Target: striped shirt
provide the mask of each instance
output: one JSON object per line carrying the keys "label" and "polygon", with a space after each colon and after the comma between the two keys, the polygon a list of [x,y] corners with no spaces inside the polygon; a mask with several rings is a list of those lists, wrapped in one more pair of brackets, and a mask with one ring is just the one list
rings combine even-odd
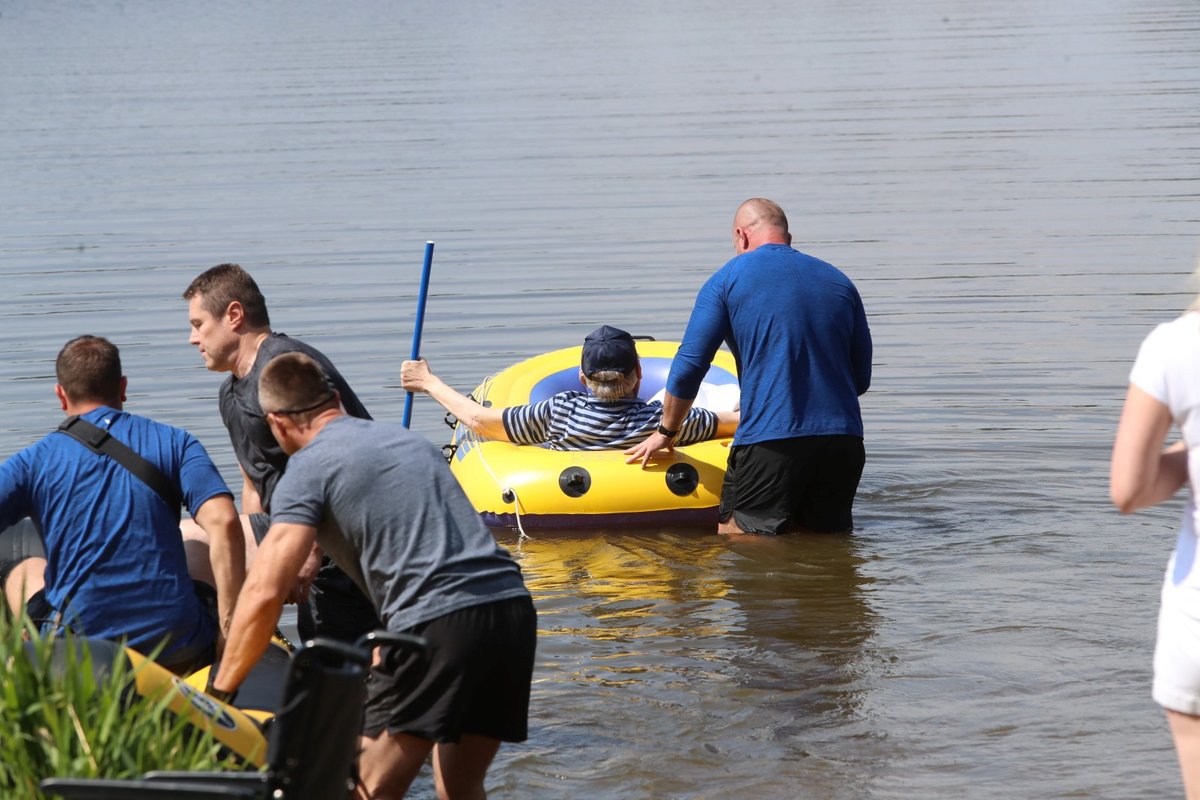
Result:
{"label": "striped shirt", "polygon": [[[569,391],[557,394],[546,400],[533,404],[502,409],[502,421],[509,440],[517,444],[543,444],[553,450],[595,450],[628,448],[645,440],[661,423],[663,407],[659,401],[646,402],[634,397],[605,403],[585,392]],[[708,409],[693,407],[685,419],[675,440],[675,445],[686,445],[712,438],[716,435],[718,422],[716,414]]]}

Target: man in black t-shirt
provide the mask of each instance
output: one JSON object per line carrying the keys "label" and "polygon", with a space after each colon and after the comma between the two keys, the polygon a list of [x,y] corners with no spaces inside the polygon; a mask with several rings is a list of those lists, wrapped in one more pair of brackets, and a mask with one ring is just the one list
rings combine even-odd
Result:
{"label": "man in black t-shirt", "polygon": [[[209,269],[194,279],[182,296],[189,302],[190,343],[197,346],[208,370],[230,373],[220,388],[219,409],[243,475],[242,508],[256,541],[261,541],[268,531],[272,492],[289,459],[271,434],[258,400],[258,378],[263,368],[276,356],[288,352],[302,352],[317,361],[340,394],[344,408],[352,417],[372,418],[333,364],[314,347],[271,330],[265,299],[252,277],[237,264],[222,264]],[[302,640],[318,635],[351,641],[380,626],[373,604],[348,577],[315,547],[299,576],[290,598],[298,603],[298,627]]]}

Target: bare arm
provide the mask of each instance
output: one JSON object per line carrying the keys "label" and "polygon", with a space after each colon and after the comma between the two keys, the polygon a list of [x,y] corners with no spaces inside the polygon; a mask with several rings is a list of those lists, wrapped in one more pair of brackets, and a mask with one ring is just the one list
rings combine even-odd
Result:
{"label": "bare arm", "polygon": [[223,691],[232,691],[238,687],[267,648],[282,610],[284,598],[293,585],[302,565],[312,550],[316,535],[315,527],[289,523],[277,523],[272,526],[262,543],[238,600],[229,637],[218,675],[213,684],[214,688]]}
{"label": "bare arm", "polygon": [[724,438],[733,436],[740,420],[740,411],[723,411],[721,412],[715,412],[718,420],[718,425],[715,438]]}
{"label": "bare arm", "polygon": [[[653,455],[662,450],[673,453],[675,440],[656,432],[642,442],[624,451],[627,464],[640,460],[642,468],[645,468]],[[667,391],[664,395],[664,407],[661,425],[669,430],[678,431],[694,400],[684,400],[676,397]]]}
{"label": "bare arm", "polygon": [[238,596],[245,578],[245,541],[241,520],[230,496],[223,494],[212,497],[200,505],[193,516],[194,521],[206,532],[209,543],[209,557],[218,598],[219,642],[224,642],[228,636]]}
{"label": "bare arm", "polygon": [[430,371],[427,362],[423,359],[403,361],[401,368],[401,384],[406,391],[426,393],[435,400],[471,430],[488,440],[510,441],[504,428],[501,411],[485,407],[450,387]]}
{"label": "bare arm", "polygon": [[257,489],[243,468],[239,464],[239,470],[243,479],[243,484],[241,497],[242,501],[242,514],[264,513],[264,509],[261,502],[261,498]]}
{"label": "bare arm", "polygon": [[1163,446],[1172,424],[1171,414],[1165,405],[1137,387],[1130,385],[1114,443],[1110,475],[1110,491],[1113,504],[1124,514],[1162,502],[1172,497],[1187,480],[1187,452],[1183,442],[1177,442],[1164,450]]}

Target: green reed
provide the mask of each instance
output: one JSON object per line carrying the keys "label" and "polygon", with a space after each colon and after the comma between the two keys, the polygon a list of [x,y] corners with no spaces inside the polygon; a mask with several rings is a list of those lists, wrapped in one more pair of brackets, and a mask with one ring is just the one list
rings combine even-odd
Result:
{"label": "green reed", "polygon": [[59,638],[59,647],[65,648],[65,658],[53,659],[54,639],[39,637],[27,619],[15,620],[0,612],[0,797],[43,798],[38,782],[50,776],[69,777],[134,778],[149,770],[239,769],[235,758],[223,753],[210,734],[173,715],[162,698],[144,698],[131,691],[135,672],[122,656],[109,665],[93,663],[93,654],[70,634]]}

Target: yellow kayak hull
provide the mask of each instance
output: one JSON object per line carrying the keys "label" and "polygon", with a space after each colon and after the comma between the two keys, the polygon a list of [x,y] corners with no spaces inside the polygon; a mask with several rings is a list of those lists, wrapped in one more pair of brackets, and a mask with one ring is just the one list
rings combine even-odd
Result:
{"label": "yellow kayak hull", "polygon": [[[566,451],[481,439],[460,423],[456,425],[451,442],[450,468],[486,525],[499,528],[590,528],[620,525],[715,525],[731,438],[717,439],[677,448],[672,454],[659,453],[644,470],[638,464],[626,464],[622,450]],[[501,408],[541,401],[558,392],[582,389],[578,379],[581,346],[543,354],[516,364],[485,380],[471,395],[481,404]],[[640,396],[648,400],[663,387],[679,342],[637,341],[643,372]],[[719,351],[705,380],[706,385],[737,385],[736,367],[730,353]]]}

